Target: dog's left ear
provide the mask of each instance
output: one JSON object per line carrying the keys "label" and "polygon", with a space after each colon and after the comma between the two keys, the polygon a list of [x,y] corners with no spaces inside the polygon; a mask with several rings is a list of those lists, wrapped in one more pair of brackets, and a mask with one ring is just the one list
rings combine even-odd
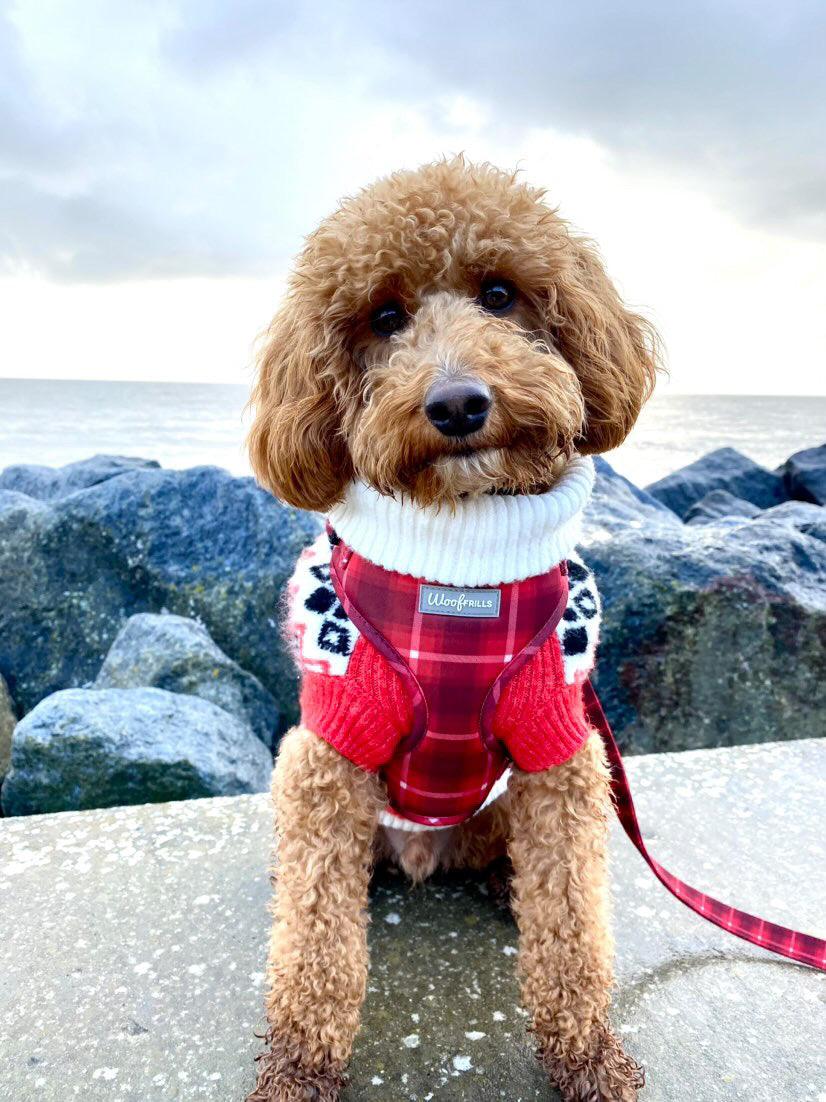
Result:
{"label": "dog's left ear", "polygon": [[555,279],[549,302],[549,322],[557,348],[577,374],[585,403],[586,419],[577,448],[583,454],[601,453],[619,446],[630,432],[644,403],[652,393],[658,369],[658,337],[652,325],[640,316],[626,309],[593,246],[587,241],[572,234],[566,241],[574,253]]}
{"label": "dog's left ear", "polygon": [[250,462],[257,480],[279,499],[298,508],[325,512],[339,499],[352,475],[350,455],[341,431],[340,412],[335,397],[335,373],[344,352],[334,339],[327,339],[314,310],[293,289],[273,321],[258,356],[257,377],[251,399],[254,417],[248,438]]}

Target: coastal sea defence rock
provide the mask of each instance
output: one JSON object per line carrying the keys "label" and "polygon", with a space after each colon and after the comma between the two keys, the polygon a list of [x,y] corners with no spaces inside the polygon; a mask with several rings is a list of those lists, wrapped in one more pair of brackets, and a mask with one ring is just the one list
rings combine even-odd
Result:
{"label": "coastal sea defence rock", "polygon": [[739,519],[756,517],[761,511],[759,507],[744,499],[736,497],[726,490],[713,490],[688,509],[685,516],[685,522],[691,524],[704,523],[725,518]]}
{"label": "coastal sea defence rock", "polygon": [[789,501],[764,512],[761,516],[764,520],[788,524],[800,531],[822,541],[826,541],[826,511],[824,507],[801,501]]}
{"label": "coastal sea defence rock", "polygon": [[710,452],[696,461],[670,474],[646,487],[646,492],[655,497],[685,521],[690,508],[713,490],[726,490],[734,496],[744,499],[761,509],[769,508],[784,501],[790,496],[785,490],[783,476],[768,470],[733,448],[725,447]]}
{"label": "coastal sea defence rock", "polygon": [[817,447],[804,450],[792,455],[780,469],[789,498],[790,497],[822,506],[826,506],[826,444]]}
{"label": "coastal sea defence rock", "polygon": [[208,701],[154,688],[131,689],[67,690],[52,694],[20,721],[14,733],[11,767],[0,792],[3,812],[7,815],[26,815],[57,811],[259,792],[267,789],[272,765],[271,753],[246,725]]}
{"label": "coastal sea defence rock", "polygon": [[[166,798],[158,769],[127,767],[120,741],[99,739],[105,702],[124,739],[145,737],[165,743],[157,754],[180,752],[169,778],[180,797],[212,791],[197,738],[166,746],[164,739],[185,731],[187,707],[212,707],[210,726],[203,711],[195,730],[223,732],[243,749],[253,739],[269,774],[273,732],[291,723],[297,714],[296,682],[279,624],[284,588],[298,553],[320,530],[319,518],[281,506],[252,482],[211,467],[169,472],[140,460],[100,457],[46,476],[43,468],[10,468],[0,491],[0,668],[12,703],[0,701],[0,768],[4,733],[21,716],[13,746],[39,747],[29,725],[35,713],[43,739],[51,722],[54,736],[24,770],[27,751],[1,790],[7,812],[39,806],[22,779],[37,776],[46,810],[128,800]],[[721,468],[718,452],[705,487],[699,483],[700,462],[673,476],[675,486],[690,482],[697,501],[686,507],[689,524],[658,497],[635,486],[598,457],[595,493],[586,517],[583,553],[597,574],[605,608],[596,682],[622,745],[633,752],[797,738],[819,732],[826,707],[826,509],[809,501],[786,501],[761,510],[753,501],[756,485],[769,486],[773,502],[779,478],[742,457],[754,483],[748,500],[714,484]],[[139,694],[155,692],[166,702],[159,728],[151,730],[161,706]],[[87,759],[94,763],[88,784],[66,780],[83,773]]]}
{"label": "coastal sea defence rock", "polygon": [[592,525],[603,524],[607,533],[619,529],[640,529],[650,524],[681,527],[681,520],[670,508],[648,492],[639,488],[619,473],[602,456],[596,456],[594,462],[597,478],[594,486],[592,502],[587,512]]}
{"label": "coastal sea defence rock", "polygon": [[94,683],[95,689],[148,687],[197,696],[209,701],[249,725],[255,735],[271,749],[278,729],[279,716],[277,703],[260,681],[226,656],[214,642],[202,624],[188,618],[174,615],[142,613],[130,617],[115,640]]}
{"label": "coastal sea defence rock", "polygon": [[605,607],[595,683],[622,745],[633,752],[682,749],[804,737],[821,732],[826,706],[826,549],[823,508],[794,501],[777,506],[752,517],[723,517],[685,525],[640,499],[635,523],[618,514],[614,502],[616,476],[599,463],[597,488],[587,513],[583,555],[596,574]]}
{"label": "coastal sea defence rock", "polygon": [[160,465],[157,461],[130,457],[98,455],[87,459],[68,464],[58,469],[32,464],[17,464],[0,471],[0,490],[16,491],[41,501],[50,501],[97,484],[126,471],[137,469],[158,469]]}
{"label": "coastal sea defence rock", "polygon": [[[5,492],[0,490],[0,673],[6,677],[19,714],[25,714],[50,693],[88,683],[95,679],[114,639],[129,617],[137,613],[167,611],[202,621],[217,646],[244,669],[255,675],[280,704],[282,726],[291,723],[297,714],[295,673],[282,638],[279,620],[284,587],[299,552],[319,532],[318,518],[278,504],[250,478],[236,478],[213,466],[174,471],[116,457],[100,457],[62,470],[45,501],[11,486],[34,488],[26,468],[12,468],[13,475],[4,474]],[[82,467],[85,488],[75,489],[77,467]]]}
{"label": "coastal sea defence rock", "polygon": [[8,770],[10,763],[12,736],[17,720],[12,700],[4,678],[0,675],[0,785]]}

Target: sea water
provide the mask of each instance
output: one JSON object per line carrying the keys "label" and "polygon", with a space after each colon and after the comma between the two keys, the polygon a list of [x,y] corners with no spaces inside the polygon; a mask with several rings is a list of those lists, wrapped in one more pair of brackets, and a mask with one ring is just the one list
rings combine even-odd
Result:
{"label": "sea water", "polygon": [[[101,452],[157,459],[163,466],[178,468],[204,464],[219,465],[238,475],[250,473],[243,444],[250,416],[245,411],[249,389],[242,385],[77,381],[0,379],[0,469],[16,462],[57,466]],[[826,442],[826,397],[708,396],[665,394],[653,397],[626,443],[607,457],[617,470],[642,486],[720,446],[733,446],[766,466],[774,467],[796,450]]]}

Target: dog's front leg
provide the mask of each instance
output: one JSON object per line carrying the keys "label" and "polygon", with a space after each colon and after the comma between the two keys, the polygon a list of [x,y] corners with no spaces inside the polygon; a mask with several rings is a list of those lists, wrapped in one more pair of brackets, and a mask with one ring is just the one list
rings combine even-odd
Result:
{"label": "dog's front leg", "polygon": [[510,788],[512,798],[510,852],[514,868],[513,907],[520,931],[519,967],[523,1000],[532,1015],[539,1057],[566,1102],[632,1102],[643,1083],[642,1071],[624,1052],[608,1026],[608,1012],[613,982],[613,946],[610,932],[606,861],[609,780],[599,737],[594,734],[569,762],[541,773],[515,772]]}
{"label": "dog's front leg", "polygon": [[305,729],[296,728],[283,738],[272,781],[276,822],[274,923],[268,960],[267,1049],[259,1059],[257,1086],[247,1102],[335,1102],[339,1098],[365,992],[367,975],[366,912],[372,845],[383,796],[378,778],[357,768],[326,743]]}

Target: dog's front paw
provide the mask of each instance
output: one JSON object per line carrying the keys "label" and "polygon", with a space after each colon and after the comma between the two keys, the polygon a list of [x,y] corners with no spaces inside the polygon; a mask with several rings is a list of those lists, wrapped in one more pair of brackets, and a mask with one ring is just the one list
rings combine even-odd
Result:
{"label": "dog's front paw", "polygon": [[330,1058],[313,1060],[301,1041],[275,1032],[271,1030],[266,1036],[267,1048],[257,1059],[257,1081],[255,1089],[247,1098],[247,1102],[338,1102],[346,1081],[343,1066]]}
{"label": "dog's front paw", "polygon": [[574,1054],[553,1051],[554,1045],[540,1050],[537,1055],[565,1102],[635,1102],[645,1081],[643,1068],[625,1053],[621,1045],[608,1028],[602,1026],[586,1052]]}

